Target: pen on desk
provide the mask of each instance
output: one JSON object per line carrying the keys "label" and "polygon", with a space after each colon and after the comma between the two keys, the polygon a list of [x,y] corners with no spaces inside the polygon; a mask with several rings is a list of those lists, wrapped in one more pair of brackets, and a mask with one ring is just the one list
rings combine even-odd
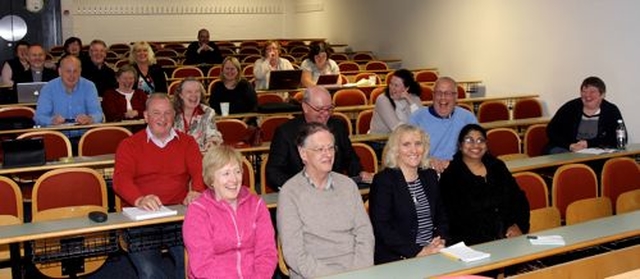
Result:
{"label": "pen on desk", "polygon": [[538,239],[538,236],[532,235],[527,235],[527,237],[525,238],[530,239]]}

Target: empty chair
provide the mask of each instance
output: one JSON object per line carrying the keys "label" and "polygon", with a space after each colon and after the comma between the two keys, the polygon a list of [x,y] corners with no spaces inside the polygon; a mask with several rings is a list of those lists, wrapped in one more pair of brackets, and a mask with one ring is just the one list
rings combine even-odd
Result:
{"label": "empty chair", "polygon": [[513,174],[513,176],[521,189],[524,191],[528,200],[530,209],[531,210],[548,207],[549,205],[549,200],[547,184],[541,176],[535,173],[531,172],[522,172]]}
{"label": "empty chair", "polygon": [[260,49],[258,47],[246,46],[244,47],[240,46],[242,47],[238,50],[238,54],[243,55],[260,55],[261,53]]}
{"label": "empty chair", "polygon": [[421,89],[421,93],[420,97],[421,101],[432,101],[433,99],[433,88],[429,86],[424,85],[420,85]]}
{"label": "empty chair", "polygon": [[366,134],[368,133],[370,129],[370,125],[373,114],[373,109],[368,109],[370,110],[365,110],[358,113],[356,120],[356,134]]}
{"label": "empty chair", "polygon": [[157,57],[156,60],[156,64],[158,64],[160,66],[177,66],[177,62],[172,58],[166,57]]}
{"label": "empty chair", "polygon": [[640,209],[640,189],[636,190],[625,192],[620,194],[617,199],[615,208],[616,210],[616,214],[620,214],[633,211]]}
{"label": "empty chair", "polygon": [[466,98],[466,90],[460,85],[458,85],[457,88],[458,95],[458,99],[462,99]]}
{"label": "empty chair", "polygon": [[172,74],[172,78],[180,78],[193,77],[200,78],[204,77],[202,70],[197,67],[193,66],[180,66],[174,70]]}
{"label": "empty chair", "polygon": [[258,54],[250,54],[252,55],[247,55],[247,56],[243,58],[241,62],[246,64],[249,63],[256,63],[254,62],[262,58],[262,56]]}
{"label": "empty chair", "polygon": [[533,118],[542,116],[542,107],[540,103],[537,99],[531,98],[525,99],[520,99],[516,101],[513,110],[513,118],[516,119]]}
{"label": "empty chair", "polygon": [[542,208],[536,209],[530,211],[530,226],[529,233],[534,233],[540,231],[558,227],[562,226],[561,225],[561,220],[560,213],[557,208],[553,207],[546,207]]}
{"label": "empty chair", "polygon": [[368,102],[366,95],[359,89],[355,88],[348,89],[342,89],[337,91],[333,96],[333,103],[337,106],[347,106],[366,105]]}
{"label": "empty chair", "polygon": [[262,105],[270,103],[282,103],[284,102],[284,98],[280,95],[276,93],[262,93],[257,95],[257,101],[258,105]]}
{"label": "empty chair", "polygon": [[375,60],[375,57],[369,52],[358,52],[353,55],[352,60],[357,61],[368,61]]}
{"label": "empty chair", "polygon": [[563,219],[568,205],[575,201],[583,199],[593,198],[597,197],[598,183],[596,175],[592,169],[586,165],[582,164],[571,164],[567,165],[564,165],[557,169],[553,177],[552,190],[552,203],[560,212]]}
{"label": "empty chair", "polygon": [[179,56],[179,54],[176,50],[172,49],[168,49],[164,48],[165,49],[160,49],[156,52],[154,53],[156,57],[165,57],[175,59]]}
{"label": "empty chair", "polygon": [[521,154],[520,143],[520,139],[516,131],[512,129],[508,128],[496,128],[488,131],[487,134],[487,145],[490,153],[495,156],[500,156],[514,154]]}
{"label": "empty chair", "polygon": [[131,136],[132,132],[122,127],[112,126],[114,127],[99,127],[90,129],[83,134],[79,142],[78,155],[81,156],[93,156],[107,154],[115,154],[117,148],[120,142],[127,137]]}
{"label": "empty chair", "polygon": [[417,72],[414,74],[416,82],[435,82],[438,78],[438,76],[436,72],[428,70],[422,70]]}
{"label": "empty chair", "polygon": [[[294,63],[298,62],[297,61],[295,57],[291,55],[287,54],[281,54],[280,57],[286,59],[293,64]],[[251,63],[253,63],[252,61]],[[255,63],[255,60],[254,61]]]}
{"label": "empty chair", "polygon": [[65,135],[60,132],[56,131],[36,131],[32,132],[29,132],[22,134],[17,137],[18,139],[42,137],[44,144],[46,161],[56,161],[61,158],[70,157],[73,155],[70,141]]}
{"label": "empty chair", "polygon": [[339,63],[343,61],[348,61],[349,59],[349,58],[346,54],[342,53],[334,53],[330,55],[330,59],[334,60],[337,63]]}
{"label": "empty chair", "polygon": [[124,54],[130,50],[130,45],[123,43],[115,43],[111,45],[110,45],[108,49],[110,51],[112,51],[118,54],[123,57],[124,57],[123,53]]}
{"label": "empty chair", "polygon": [[207,73],[207,77],[212,78],[219,78],[221,75],[222,70],[222,66],[220,65],[215,65],[209,69]]}
{"label": "empty chair", "polygon": [[241,146],[246,144],[244,141],[247,135],[248,131],[248,127],[246,123],[240,120],[236,119],[221,119],[216,122],[217,129],[221,132],[223,139],[223,143],[228,145],[235,146]]}
{"label": "empty chair", "polygon": [[375,88],[374,88],[370,94],[369,99],[370,99],[369,102],[371,105],[374,105],[376,101],[379,96],[380,95],[385,93],[386,89],[385,87],[380,86]]}
{"label": "empty chair", "polygon": [[300,58],[303,56],[307,55],[309,51],[309,47],[305,45],[306,46],[302,46],[298,45],[300,46],[295,46],[290,48],[289,50],[289,54],[295,57]]}
{"label": "empty chair", "polygon": [[547,125],[545,124],[536,124],[528,127],[525,132],[524,137],[524,153],[531,157],[539,156],[544,155],[548,140],[546,129]]}
{"label": "empty chair", "polygon": [[228,56],[232,56],[237,54],[233,48],[225,47],[219,47],[220,54],[224,57]]}
{"label": "empty chair", "polygon": [[353,133],[353,129],[350,118],[346,115],[343,113],[338,112],[334,112],[332,115],[332,117],[337,119],[344,123],[345,127],[347,130],[349,135],[352,135]]}
{"label": "empty chair", "polygon": [[248,79],[253,78],[254,74],[253,72],[254,70],[254,64],[250,64],[246,66],[245,66],[242,71],[244,77]]}
{"label": "empty chair", "polygon": [[377,74],[373,73],[362,72],[355,75],[357,76],[354,77],[354,81],[357,82],[360,80],[365,79],[370,79],[371,76],[375,76],[376,84],[381,84],[381,80],[379,76]]}
{"label": "empty chair", "polygon": [[468,112],[474,113],[474,110],[472,104],[468,103],[457,103],[457,106],[464,109],[470,111]]}
{"label": "empty chair", "polygon": [[258,41],[254,40],[245,40],[240,43],[240,47],[242,48],[251,47],[258,48],[260,47],[260,43]]}
{"label": "empty chair", "polygon": [[0,130],[17,129],[23,129],[32,128],[35,123],[33,119],[34,117],[35,111],[33,108],[22,106],[12,106],[10,107],[0,108]]}
{"label": "empty chair", "polygon": [[613,201],[617,201],[619,195],[625,192],[640,189],[640,169],[634,159],[626,157],[620,157],[616,158],[613,158],[606,161],[602,169],[601,176],[601,182],[602,196],[609,197]]}
{"label": "empty chair", "polygon": [[294,117],[290,115],[283,115],[281,116],[271,116],[266,118],[262,120],[260,124],[262,140],[265,142],[270,142],[273,138],[276,128]]}
{"label": "empty chair", "polygon": [[373,60],[374,61],[370,61],[365,64],[364,69],[368,71],[375,70],[387,70],[389,69],[387,64],[385,62],[381,61]]}
{"label": "empty chair", "polygon": [[377,173],[378,169],[378,160],[376,156],[375,151],[368,145],[364,143],[352,143],[352,147],[359,158],[364,171],[371,173]]}
{"label": "empty chair", "polygon": [[606,197],[596,197],[592,198],[578,200],[573,202],[567,206],[566,215],[566,225],[570,225],[613,215],[612,214],[612,205],[610,199]]}
{"label": "empty chair", "polygon": [[119,60],[114,63],[114,67],[117,69],[123,67],[121,66],[128,65],[130,63],[128,59],[121,59]]}
{"label": "empty chair", "polygon": [[338,66],[340,70],[340,72],[359,72],[360,70],[360,66],[356,63],[352,61],[343,61],[338,64]]}
{"label": "empty chair", "polygon": [[184,44],[178,43],[167,43],[163,45],[163,49],[171,49],[176,51],[177,53],[182,54],[186,51],[187,47],[184,46]]}
{"label": "empty chair", "polygon": [[176,80],[171,82],[168,87],[168,95],[173,95],[176,91],[181,82],[181,80]]}
{"label": "empty chair", "polygon": [[483,123],[494,121],[503,120],[509,120],[509,110],[506,104],[502,102],[498,101],[488,101],[480,104],[478,111],[478,122]]}
{"label": "empty chair", "polygon": [[[2,201],[0,205],[0,225],[9,225],[6,221],[11,219],[15,219],[16,223],[21,223],[23,220],[23,203],[21,191],[19,187],[16,182],[9,178],[0,175],[0,197],[2,197]],[[4,250],[0,247],[0,251]],[[7,217],[12,216],[13,218]]]}

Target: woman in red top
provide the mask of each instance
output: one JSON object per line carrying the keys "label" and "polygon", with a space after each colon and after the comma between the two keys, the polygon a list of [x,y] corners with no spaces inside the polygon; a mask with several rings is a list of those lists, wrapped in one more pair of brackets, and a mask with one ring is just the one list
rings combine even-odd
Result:
{"label": "woman in red top", "polygon": [[145,109],[145,105],[147,98],[147,94],[139,89],[133,89],[137,72],[131,65],[125,65],[118,70],[116,74],[118,85],[118,89],[111,89],[106,91],[102,101],[102,106],[107,122],[114,122],[131,119],[139,119],[143,118],[143,113]]}

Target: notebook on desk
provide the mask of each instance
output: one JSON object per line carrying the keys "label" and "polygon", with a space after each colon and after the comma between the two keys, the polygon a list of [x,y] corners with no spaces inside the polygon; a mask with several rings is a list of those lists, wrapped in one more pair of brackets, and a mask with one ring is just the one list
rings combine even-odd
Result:
{"label": "notebook on desk", "polygon": [[27,138],[23,139],[14,139],[2,141],[3,160],[2,165],[3,168],[9,168],[44,165],[46,161],[45,157],[44,144],[43,138]]}
{"label": "notebook on desk", "polygon": [[302,70],[279,70],[277,71],[271,71],[270,73],[268,90],[280,90],[299,89],[301,81]]}
{"label": "notebook on desk", "polygon": [[36,103],[38,99],[39,94],[42,88],[48,82],[30,82],[26,83],[17,83],[16,86],[17,95],[18,103]]}

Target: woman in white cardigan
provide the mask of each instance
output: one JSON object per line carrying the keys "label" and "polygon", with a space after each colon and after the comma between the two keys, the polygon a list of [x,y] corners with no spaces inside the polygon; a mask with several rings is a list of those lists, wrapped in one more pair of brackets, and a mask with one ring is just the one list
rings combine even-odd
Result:
{"label": "woman in white cardigan", "polygon": [[375,102],[375,107],[370,127],[370,133],[377,134],[387,134],[392,132],[395,128],[401,124],[407,123],[411,114],[422,106],[420,97],[421,91],[420,85],[416,82],[411,71],[404,69],[395,71],[388,82],[388,86],[383,94],[378,97]]}

